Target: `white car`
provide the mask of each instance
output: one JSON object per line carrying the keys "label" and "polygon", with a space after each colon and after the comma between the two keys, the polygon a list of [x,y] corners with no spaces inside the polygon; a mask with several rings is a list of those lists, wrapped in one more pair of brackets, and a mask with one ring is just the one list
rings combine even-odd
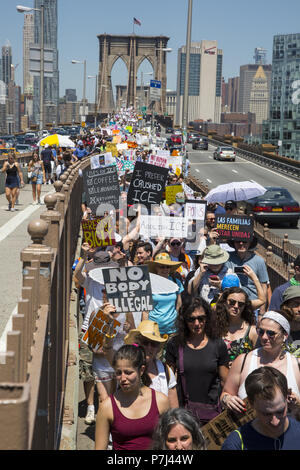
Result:
{"label": "white car", "polygon": [[223,147],[218,147],[215,151],[213,155],[213,158],[216,160],[224,160],[235,161],[236,156],[236,152],[235,151],[232,147],[226,146],[221,146]]}

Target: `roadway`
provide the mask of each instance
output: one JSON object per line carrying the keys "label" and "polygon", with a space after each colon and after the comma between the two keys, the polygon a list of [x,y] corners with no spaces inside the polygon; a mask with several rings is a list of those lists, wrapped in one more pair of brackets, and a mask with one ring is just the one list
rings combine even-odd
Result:
{"label": "roadway", "polygon": [[[217,161],[213,159],[213,153],[215,146],[209,145],[208,151],[196,150],[192,150],[192,146],[188,143],[188,153],[191,164],[191,175],[203,182],[211,189],[221,184],[229,183],[235,181],[253,180],[264,186],[278,186],[286,188],[297,201],[300,202],[300,181],[280,174],[273,170],[268,169],[259,165],[237,157],[235,162]],[[290,228],[288,224],[276,225],[269,225],[272,232],[282,237],[287,233],[291,242],[295,244],[300,244],[300,228]]]}

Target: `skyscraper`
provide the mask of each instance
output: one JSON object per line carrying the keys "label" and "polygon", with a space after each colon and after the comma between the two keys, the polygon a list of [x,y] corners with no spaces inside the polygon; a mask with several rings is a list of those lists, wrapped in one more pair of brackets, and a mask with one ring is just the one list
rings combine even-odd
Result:
{"label": "skyscraper", "polygon": [[[238,107],[238,111],[242,113],[246,113],[250,112],[250,100],[253,80],[258,70],[261,66],[257,64],[248,64],[240,67],[240,75],[239,92]],[[272,65],[263,65],[263,70],[266,76],[268,85],[268,90],[270,90],[271,83]]]}
{"label": "skyscraper", "polygon": [[280,35],[274,36],[273,43],[272,77],[271,88],[269,120],[263,124],[263,142],[272,144],[279,147],[280,154],[300,161],[300,83],[299,79],[300,73],[300,33],[296,34]]}
{"label": "skyscraper", "polygon": [[[217,41],[209,41],[205,40],[198,43],[195,42],[191,44],[188,101],[188,122],[192,121],[196,119],[211,120],[215,122],[220,122],[222,87],[222,69],[223,51],[217,48]],[[178,51],[177,91],[176,104],[176,123],[180,125],[182,123],[183,101],[185,78],[186,48],[184,45]]]}
{"label": "skyscraper", "polygon": [[269,104],[269,90],[268,81],[266,75],[262,66],[259,67],[252,81],[252,84],[250,98],[250,112],[256,114],[256,123],[261,124],[268,118]]}
{"label": "skyscraper", "polygon": [[[42,4],[44,7],[44,42],[45,48],[51,48],[53,51],[53,77],[45,76],[44,79],[44,115],[45,123],[53,123],[58,121],[59,88],[58,54],[57,45],[58,16],[57,11],[57,0],[35,0],[34,4],[34,8],[40,9]],[[34,99],[33,110],[36,123],[39,121],[40,105],[40,77],[34,77]],[[40,44],[41,38],[41,15],[40,11],[34,11],[34,34],[35,44]]]}
{"label": "skyscraper", "polygon": [[259,47],[258,46],[255,50],[254,57],[255,64],[262,65],[266,65],[267,63],[267,50],[263,48]]}
{"label": "skyscraper", "polygon": [[9,41],[7,40],[6,44],[2,47],[2,61],[1,79],[6,85],[7,87],[9,83],[10,83],[12,75],[12,49]]}

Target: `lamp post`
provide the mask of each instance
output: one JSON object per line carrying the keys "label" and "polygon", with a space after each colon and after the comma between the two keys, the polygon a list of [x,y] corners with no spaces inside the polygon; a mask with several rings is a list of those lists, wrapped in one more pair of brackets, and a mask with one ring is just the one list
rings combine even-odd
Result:
{"label": "lamp post", "polygon": [[191,38],[192,20],[192,16],[193,0],[189,0],[188,9],[187,31],[186,40],[186,53],[185,76],[185,83],[183,101],[183,106],[182,125],[183,131],[184,153],[183,164],[185,167],[186,161],[186,145],[187,135],[188,113],[188,106],[189,84],[189,78],[190,60]]}
{"label": "lamp post", "polygon": [[40,119],[39,126],[40,130],[44,130],[44,4],[39,8],[34,8],[21,5],[17,5],[16,10],[21,13],[24,13],[32,11],[39,11],[41,14],[41,25],[40,46]]}
{"label": "lamp post", "polygon": [[88,76],[88,79],[95,79],[95,114],[94,123],[94,127],[96,130],[97,122],[97,100],[98,82],[98,76],[96,75],[94,76]]}
{"label": "lamp post", "polygon": [[82,116],[82,122],[85,122],[86,118],[86,60],[82,61],[74,60],[74,59],[70,62],[73,64],[82,64],[84,65],[83,84],[83,99]]}

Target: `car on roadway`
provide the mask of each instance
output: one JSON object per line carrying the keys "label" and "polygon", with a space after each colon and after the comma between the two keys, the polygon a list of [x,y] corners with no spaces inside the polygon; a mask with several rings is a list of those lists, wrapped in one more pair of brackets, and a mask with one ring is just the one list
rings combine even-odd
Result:
{"label": "car on roadway", "polygon": [[208,139],[205,137],[196,137],[193,141],[192,145],[192,149],[195,150],[208,150]]}
{"label": "car on roadway", "polygon": [[235,161],[236,155],[236,153],[233,147],[227,146],[219,146],[215,151],[213,155],[213,158],[216,160],[222,160],[226,161],[227,160],[231,161]]}
{"label": "car on roadway", "polygon": [[197,136],[195,133],[190,132],[188,133],[187,134],[187,143],[188,143],[192,144],[194,140]]}
{"label": "car on roadway", "polygon": [[168,133],[169,134],[173,134],[174,131],[173,128],[169,127],[167,127],[165,131],[166,135]]}
{"label": "car on roadway", "polygon": [[246,204],[245,209],[245,213],[248,214],[252,213],[255,220],[264,223],[283,223],[287,222],[292,227],[296,228],[300,217],[300,205],[292,196],[288,190],[282,187],[265,186],[266,192],[262,195],[245,201]]}
{"label": "car on roadway", "polygon": [[16,152],[21,153],[19,154],[25,153],[29,153],[33,152],[34,148],[34,146],[27,144],[17,144],[16,147]]}

